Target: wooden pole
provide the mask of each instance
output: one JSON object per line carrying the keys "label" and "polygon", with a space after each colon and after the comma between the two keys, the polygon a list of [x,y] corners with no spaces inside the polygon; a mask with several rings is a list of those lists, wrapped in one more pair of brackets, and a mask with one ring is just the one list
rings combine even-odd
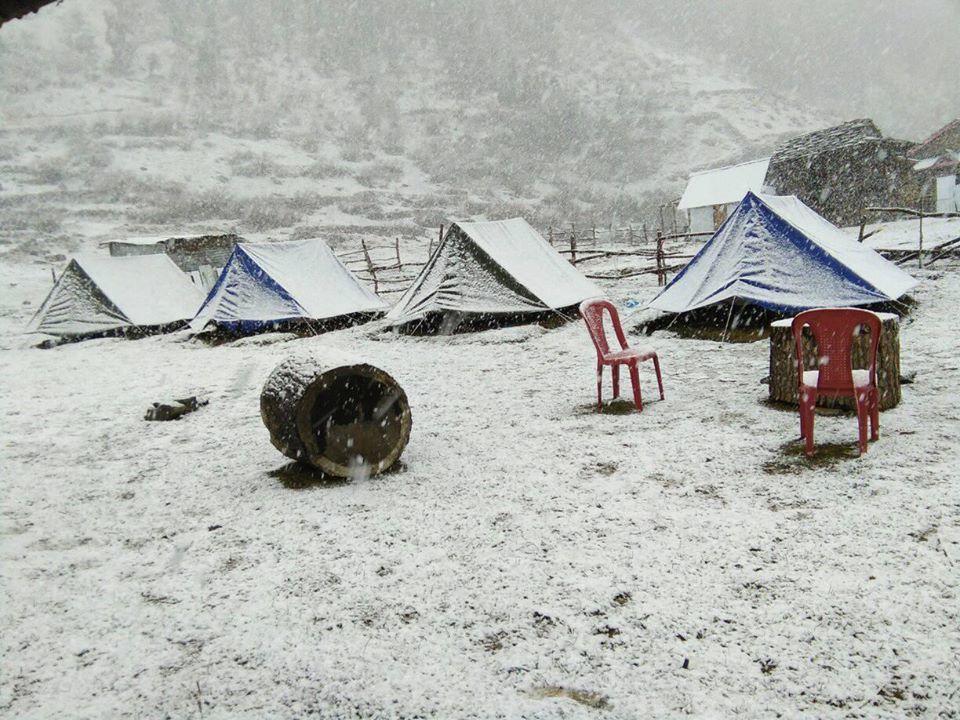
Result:
{"label": "wooden pole", "polygon": [[662,286],[666,284],[666,279],[663,244],[664,243],[662,233],[658,229],[656,239],[657,246],[656,253],[656,262],[657,270],[658,286]]}
{"label": "wooden pole", "polygon": [[397,264],[398,270],[402,269],[402,264],[400,250],[400,244],[399,237],[395,237],[395,247]]}
{"label": "wooden pole", "polygon": [[921,207],[921,211],[919,215],[919,231],[918,254],[918,267],[922,269],[923,267],[923,221],[924,215],[922,211],[922,205]]}
{"label": "wooden pole", "polygon": [[52,281],[55,286],[57,279],[54,267],[50,267],[51,271]]}
{"label": "wooden pole", "polygon": [[549,227],[549,233],[548,237],[549,239],[549,243],[552,247],[554,244],[554,236],[553,229],[552,225],[550,226]]}
{"label": "wooden pole", "polygon": [[572,261],[576,262],[576,257],[577,243],[576,236],[575,227],[574,223],[571,223],[570,245],[571,257]]}
{"label": "wooden pole", "polygon": [[865,228],[867,221],[865,214],[861,214],[861,221],[859,229],[858,242],[863,244],[865,232]]}
{"label": "wooden pole", "polygon": [[365,241],[366,240],[361,239],[362,247],[368,270],[372,278],[374,287],[374,293],[378,292],[378,284],[375,267],[374,266]]}

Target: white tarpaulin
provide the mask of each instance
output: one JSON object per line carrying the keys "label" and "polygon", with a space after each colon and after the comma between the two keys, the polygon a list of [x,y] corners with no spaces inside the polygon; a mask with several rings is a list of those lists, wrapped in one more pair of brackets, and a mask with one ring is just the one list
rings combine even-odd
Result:
{"label": "white tarpaulin", "polygon": [[191,323],[191,329],[199,330],[211,323],[234,330],[255,331],[276,322],[296,320],[323,320],[359,313],[380,313],[386,310],[386,305],[378,296],[363,286],[321,239],[279,242],[238,243],[205,302]]}
{"label": "white tarpaulin", "polygon": [[152,328],[183,322],[191,318],[202,301],[203,294],[166,255],[152,255],[121,257],[90,255],[78,255],[71,260],[31,323],[30,330],[57,336],[79,336],[97,334],[131,327]]}
{"label": "white tarpaulin", "polygon": [[602,292],[581,274],[521,217],[501,221],[452,223],[440,245],[422,272],[388,315],[388,319],[401,323],[435,312],[456,312],[478,314],[508,314],[536,312],[573,306],[588,298],[602,296]]}
{"label": "white tarpaulin", "polygon": [[770,160],[766,158],[759,160],[695,173],[690,176],[685,190],[677,206],[680,210],[738,203],[748,191],[762,192]]}
{"label": "white tarpaulin", "polygon": [[794,196],[772,196],[749,193],[722,226],[691,261],[648,306],[671,312],[684,312],[734,298],[779,311],[791,312],[809,308],[864,305],[896,299],[916,285],[915,279],[817,214]]}

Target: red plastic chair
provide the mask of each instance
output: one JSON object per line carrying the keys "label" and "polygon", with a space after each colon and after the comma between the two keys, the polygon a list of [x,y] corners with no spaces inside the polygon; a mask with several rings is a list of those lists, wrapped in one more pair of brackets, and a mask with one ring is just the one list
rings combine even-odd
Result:
{"label": "red plastic chair", "polygon": [[[869,417],[872,441],[879,438],[879,394],[876,383],[876,360],[882,322],[877,315],[865,310],[845,308],[810,310],[799,314],[792,320],[792,331],[796,344],[801,435],[805,442],[805,451],[808,456],[814,455],[814,409],[818,398],[822,396],[854,398],[857,410],[860,454],[867,452],[867,422]],[[869,329],[870,341],[867,370],[853,369],[851,356],[854,337],[863,326]],[[808,371],[804,365],[802,335],[804,327],[809,327],[816,345],[818,369]]]}
{"label": "red plastic chair", "polygon": [[[613,381],[613,393],[615,398],[619,396],[619,369],[622,364],[628,367],[633,388],[634,399],[638,412],[643,410],[641,391],[639,381],[638,364],[643,361],[652,360],[655,368],[661,400],[665,399],[657,352],[650,349],[629,348],[616,309],[611,302],[600,299],[593,299],[582,302],[579,309],[597,352],[597,386],[598,410],[602,410],[602,372],[605,365],[611,366]],[[611,350],[607,340],[603,320],[604,311],[609,313],[612,325],[620,345],[620,350]]]}

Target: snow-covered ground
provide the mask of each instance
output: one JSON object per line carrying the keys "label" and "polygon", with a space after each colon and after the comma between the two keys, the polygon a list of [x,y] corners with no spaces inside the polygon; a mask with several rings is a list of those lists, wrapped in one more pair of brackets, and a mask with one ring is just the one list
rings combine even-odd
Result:
{"label": "snow-covered ground", "polygon": [[[951,717],[960,710],[960,604],[957,597],[960,526],[957,390],[960,350],[955,313],[960,296],[956,269],[922,272],[917,309],[901,330],[903,371],[917,373],[900,406],[881,415],[881,439],[862,459],[854,456],[855,422],[846,416],[817,418],[817,443],[834,445],[809,462],[799,453],[797,416],[765,405],[768,343],[734,345],[654,335],[665,373],[666,402],[657,402],[652,370],[641,373],[648,405],[641,415],[594,412],[593,350],[580,323],[549,330],[534,325],[441,339],[374,334],[368,325],[315,338],[269,343],[270,335],[213,348],[173,335],[133,341],[100,340],[37,351],[19,333],[49,285],[48,269],[8,257],[1,262],[0,321],[2,536],[0,543],[0,716],[13,718],[80,717],[674,717],[678,716]],[[401,471],[379,477],[325,485],[278,472],[286,462],[271,445],[258,413],[259,389],[274,364],[294,354],[330,351],[365,357],[397,377],[412,403],[414,426]],[[176,423],[145,423],[141,417],[149,402],[204,392],[211,404]],[[610,286],[613,297],[648,299],[656,292],[649,279]]]}
{"label": "snow-covered ground", "polygon": [[[917,251],[920,241],[920,221],[916,218],[871,224],[865,227],[865,237],[864,244],[878,251]],[[960,218],[942,218],[935,217],[923,219],[923,251],[933,250],[943,244],[960,238]],[[850,234],[855,236],[859,235],[859,227],[844,228]]]}

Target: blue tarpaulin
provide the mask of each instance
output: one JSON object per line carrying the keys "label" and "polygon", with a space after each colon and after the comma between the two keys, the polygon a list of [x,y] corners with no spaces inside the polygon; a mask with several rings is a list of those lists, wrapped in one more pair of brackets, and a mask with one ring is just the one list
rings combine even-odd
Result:
{"label": "blue tarpaulin", "polygon": [[243,332],[257,331],[285,321],[304,320],[323,320],[359,313],[383,313],[387,307],[379,297],[362,285],[321,239],[282,242],[238,243],[209,295],[191,323],[191,328],[196,331],[211,325]]}
{"label": "blue tarpaulin", "polygon": [[791,313],[811,308],[867,305],[897,299],[917,284],[915,279],[826,220],[793,196],[757,195],[749,191],[734,212],[689,263],[648,306],[677,314],[735,298],[780,312]]}

